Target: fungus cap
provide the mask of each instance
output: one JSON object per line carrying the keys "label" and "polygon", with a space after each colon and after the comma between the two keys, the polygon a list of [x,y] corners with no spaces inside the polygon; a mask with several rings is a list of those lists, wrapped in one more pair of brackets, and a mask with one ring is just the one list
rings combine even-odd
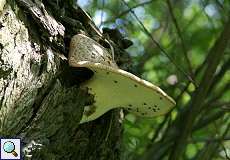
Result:
{"label": "fungus cap", "polygon": [[[161,115],[165,114],[175,105],[175,101],[164,92],[158,87],[149,82],[142,79],[130,73],[125,71],[118,68],[115,63],[111,62],[101,61],[101,59],[105,60],[107,56],[103,58],[92,59],[91,54],[96,53],[98,56],[110,54],[101,46],[100,54],[97,49],[97,51],[95,51],[95,47],[92,47],[94,45],[99,46],[98,43],[91,39],[86,42],[89,44],[83,44],[90,47],[86,47],[86,50],[82,49],[82,41],[85,41],[89,37],[85,38],[81,36],[75,37],[74,41],[79,43],[77,44],[71,41],[71,45],[75,47],[70,50],[69,60],[69,64],[73,67],[84,67],[88,68],[94,72],[94,74],[92,78],[82,84],[82,88],[88,88],[88,92],[94,96],[94,103],[89,106],[85,106],[83,115],[82,119],[80,123],[82,123],[94,120],[102,115],[106,112],[112,109],[117,108],[124,108],[138,115],[148,117],[152,117]],[[90,46],[89,41],[91,44]]]}
{"label": "fungus cap", "polygon": [[72,37],[70,44],[69,56],[68,61],[69,59],[69,65],[75,67],[81,67],[81,65],[77,62],[87,61],[96,63],[100,63],[106,65],[111,66],[115,68],[118,68],[115,62],[112,61],[113,58],[112,57],[110,53],[102,46],[98,43],[92,39],[82,34],[78,34]]}

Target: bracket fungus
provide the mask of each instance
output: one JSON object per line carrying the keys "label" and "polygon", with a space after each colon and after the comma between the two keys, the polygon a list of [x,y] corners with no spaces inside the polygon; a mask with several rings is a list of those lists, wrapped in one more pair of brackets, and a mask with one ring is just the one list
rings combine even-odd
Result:
{"label": "bracket fungus", "polygon": [[83,83],[81,87],[88,88],[88,92],[94,96],[94,103],[89,106],[85,106],[83,115],[82,119],[80,123],[82,123],[94,120],[102,115],[106,112],[114,108],[123,108],[136,114],[142,116],[148,117],[152,117],[165,114],[175,105],[175,101],[164,92],[158,87],[149,82],[139,78],[131,73],[125,71],[118,68],[115,62],[113,62],[110,53],[102,46],[95,41],[88,37],[82,34],[78,34],[73,37],[71,41],[70,47],[69,58],[69,65],[73,67],[85,67],[93,71],[94,73],[93,77],[89,80]]}

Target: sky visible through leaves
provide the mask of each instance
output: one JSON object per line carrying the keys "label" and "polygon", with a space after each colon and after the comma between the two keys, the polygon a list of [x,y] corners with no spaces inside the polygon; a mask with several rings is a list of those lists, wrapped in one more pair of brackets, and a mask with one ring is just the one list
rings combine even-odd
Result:
{"label": "sky visible through leaves", "polygon": [[[224,29],[230,14],[230,0],[119,0],[78,0],[77,3],[90,14],[97,26],[101,29],[104,27],[117,28],[124,36],[133,41],[134,44],[126,50],[132,58],[133,67],[135,74],[159,86],[177,101],[177,106],[167,115],[160,117],[147,119],[136,116],[132,114],[127,114],[124,121],[123,152],[122,160],[147,159],[152,156],[155,159],[169,159],[176,152],[173,147],[174,142],[176,143],[180,137],[175,137],[171,132],[174,125],[180,133],[183,128],[183,120],[191,113],[184,114],[182,111],[193,107],[194,95],[201,88],[200,83],[205,76],[206,71],[209,61],[216,58],[208,56],[215,43]],[[225,160],[230,158],[230,72],[229,68],[230,64],[230,47],[228,43],[213,75],[214,79],[208,87],[208,92],[201,104],[201,110],[196,114],[191,127],[191,133],[186,139],[185,151],[182,155],[183,159],[204,159]],[[171,141],[166,141],[168,137]]]}

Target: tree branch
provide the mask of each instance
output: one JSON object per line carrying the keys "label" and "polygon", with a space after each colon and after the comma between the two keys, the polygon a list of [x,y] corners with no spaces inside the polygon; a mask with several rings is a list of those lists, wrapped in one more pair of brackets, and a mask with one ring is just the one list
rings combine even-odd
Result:
{"label": "tree branch", "polygon": [[223,58],[225,48],[226,48],[229,42],[230,36],[230,18],[227,23],[225,25],[223,31],[220,36],[217,40],[212,48],[211,47],[210,53],[211,57],[215,57],[216,58],[212,58],[207,62],[207,66],[200,84],[198,89],[195,92],[188,110],[186,112],[187,116],[185,116],[185,121],[184,119],[182,123],[177,126],[180,131],[177,137],[178,137],[174,145],[174,148],[170,156],[170,160],[178,160],[184,152],[186,143],[186,141],[192,130],[192,127],[194,122],[197,115],[201,109],[205,99],[207,95],[211,84],[214,77],[215,72],[219,63],[220,63],[222,56]]}

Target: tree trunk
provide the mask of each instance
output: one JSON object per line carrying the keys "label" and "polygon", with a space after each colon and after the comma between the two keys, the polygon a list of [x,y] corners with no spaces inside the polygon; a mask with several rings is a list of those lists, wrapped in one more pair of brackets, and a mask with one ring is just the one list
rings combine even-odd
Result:
{"label": "tree trunk", "polygon": [[81,9],[74,6],[70,1],[60,0],[52,0],[43,2],[39,1],[25,0],[8,0],[0,12],[0,65],[0,137],[8,138],[13,137],[19,137],[23,141],[23,159],[65,159],[84,160],[103,159],[107,160],[120,159],[121,137],[121,125],[119,121],[120,115],[119,110],[111,111],[95,121],[79,125],[83,110],[84,105],[92,101],[92,97],[86,91],[79,88],[82,73],[77,76],[72,76],[76,71],[70,68],[67,61],[70,38],[80,30],[83,30],[93,38],[97,31]]}

